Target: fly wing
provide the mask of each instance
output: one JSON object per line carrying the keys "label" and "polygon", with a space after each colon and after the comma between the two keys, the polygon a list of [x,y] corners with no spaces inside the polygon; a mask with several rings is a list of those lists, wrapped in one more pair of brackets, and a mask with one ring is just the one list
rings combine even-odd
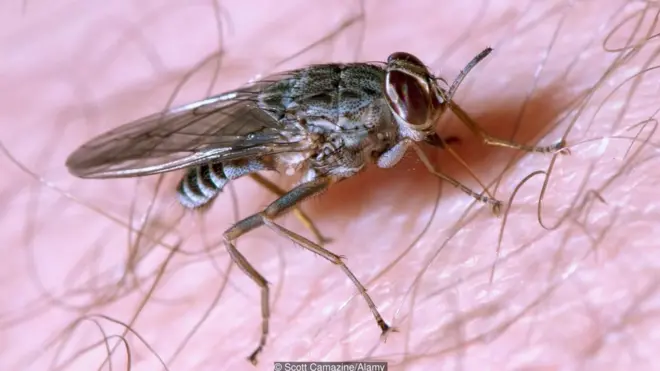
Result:
{"label": "fly wing", "polygon": [[72,174],[84,178],[112,178],[148,175],[170,171],[213,161],[225,161],[243,158],[252,158],[269,154],[304,150],[304,133],[295,125],[286,125],[260,108],[257,100],[259,93],[268,82],[264,80],[246,88],[223,94],[146,117],[111,130],[87,142],[70,155],[66,164]]}

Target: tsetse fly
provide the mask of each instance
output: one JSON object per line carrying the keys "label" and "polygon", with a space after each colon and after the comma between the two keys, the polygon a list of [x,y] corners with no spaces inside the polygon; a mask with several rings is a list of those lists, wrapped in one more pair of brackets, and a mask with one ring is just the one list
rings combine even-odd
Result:
{"label": "tsetse fly", "polygon": [[389,169],[399,162],[410,147],[416,152],[428,170],[498,212],[502,203],[494,198],[474,192],[456,180],[435,170],[421,149],[420,144],[425,143],[441,148],[457,138],[442,138],[435,133],[435,123],[448,108],[487,144],[543,153],[562,151],[565,147],[564,141],[545,147],[528,146],[492,137],[483,131],[452,99],[456,90],[469,71],[493,50],[488,47],[470,61],[450,86],[446,80],[434,76],[426,65],[409,53],[397,52],[390,55],[385,63],[337,63],[313,65],[273,75],[248,84],[244,87],[134,121],[92,139],[70,155],[66,164],[72,174],[84,178],[111,178],[143,176],[182,169],[186,172],[177,188],[178,199],[184,207],[194,209],[208,205],[231,180],[263,171],[300,172],[302,176],[300,183],[261,211],[238,222],[224,232],[224,242],[231,259],[261,288],[262,331],[258,345],[248,359],[255,364],[266,343],[269,330],[269,289],[266,280],[235,247],[234,240],[254,229],[264,225],[338,266],[351,280],[367,303],[384,336],[394,329],[385,322],[366,290],[339,256],[310,240],[281,226],[275,220],[305,200],[324,191],[331,185],[360,173],[369,164]]}

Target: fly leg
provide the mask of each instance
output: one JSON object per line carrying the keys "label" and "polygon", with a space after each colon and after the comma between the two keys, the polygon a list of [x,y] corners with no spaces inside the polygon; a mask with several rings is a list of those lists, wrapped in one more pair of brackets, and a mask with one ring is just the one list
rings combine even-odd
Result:
{"label": "fly leg", "polygon": [[258,227],[265,225],[282,235],[293,240],[304,248],[317,254],[341,268],[354,284],[367,303],[381,330],[383,335],[394,330],[383,319],[364,287],[344,263],[341,257],[329,251],[307,239],[275,223],[274,219],[282,215],[303,201],[326,190],[332,182],[331,178],[323,177],[299,185],[272,203],[261,212],[241,220],[224,233],[225,244],[230,256],[243,272],[249,276],[261,289],[261,299],[262,331],[258,346],[248,358],[251,363],[256,364],[258,356],[265,346],[269,330],[269,319],[270,315],[268,282],[264,278],[235,247],[234,241],[241,236]]}
{"label": "fly leg", "polygon": [[563,139],[559,142],[553,145],[540,147],[521,144],[515,142],[493,137],[488,134],[473,120],[468,116],[466,112],[453,102],[453,97],[463,80],[467,75],[477,64],[488,56],[493,51],[490,47],[482,51],[469,62],[462,70],[456,78],[449,89],[445,92],[441,90],[440,94],[449,107],[473,133],[481,137],[484,143],[488,145],[517,149],[529,152],[551,153],[558,152],[565,154],[570,153],[566,147],[566,143]]}
{"label": "fly leg", "polygon": [[[332,241],[330,238],[324,237],[309,216],[304,213],[298,206],[294,206],[293,212],[296,217],[303,225],[306,228],[311,232],[319,245],[324,245]],[[281,197],[286,194],[286,191],[258,173],[253,173],[249,176],[260,185],[276,195]]]}
{"label": "fly leg", "polygon": [[568,154],[565,141],[563,139],[557,143],[549,146],[532,146],[521,144],[515,142],[494,137],[485,132],[475,121],[471,119],[465,111],[452,101],[449,101],[448,104],[453,113],[475,134],[481,137],[482,141],[487,145],[496,146],[522,150],[528,152],[552,153],[557,152],[564,154]]}
{"label": "fly leg", "polygon": [[381,168],[391,168],[399,162],[408,149],[411,145],[429,172],[441,179],[445,180],[455,187],[479,201],[490,205],[493,211],[497,216],[501,209],[502,202],[493,197],[485,196],[474,191],[457,180],[435,169],[421,149],[409,139],[404,139],[382,154],[376,160],[377,166]]}

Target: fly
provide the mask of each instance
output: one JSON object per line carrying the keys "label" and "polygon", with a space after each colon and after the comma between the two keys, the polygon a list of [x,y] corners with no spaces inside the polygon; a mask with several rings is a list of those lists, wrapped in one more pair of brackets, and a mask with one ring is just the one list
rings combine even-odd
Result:
{"label": "fly", "polygon": [[395,330],[385,322],[367,291],[339,256],[310,240],[281,226],[275,220],[307,199],[324,191],[333,184],[358,174],[370,163],[382,168],[391,168],[399,162],[408,149],[413,149],[429,171],[498,212],[502,204],[499,200],[476,192],[452,178],[435,170],[422,151],[420,143],[441,147],[457,139],[439,137],[435,131],[435,123],[448,108],[487,144],[540,153],[564,152],[565,141],[546,147],[529,146],[489,136],[451,99],[468,72],[493,50],[488,47],[469,62],[451,85],[434,75],[416,56],[403,52],[392,53],[386,63],[338,63],[314,65],[273,75],[232,91],[140,119],[105,133],[87,142],[70,155],[66,164],[72,174],[82,178],[115,178],[143,176],[185,169],[185,174],[177,186],[178,199],[184,207],[192,209],[208,206],[231,180],[250,175],[266,186],[271,187],[256,173],[266,171],[303,174],[301,182],[288,192],[269,188],[281,196],[263,210],[236,223],[223,233],[224,243],[231,258],[261,289],[262,330],[258,345],[248,359],[255,364],[266,343],[269,331],[269,289],[266,280],[236,248],[234,242],[241,236],[263,225],[340,267],[364,298],[384,336]]}

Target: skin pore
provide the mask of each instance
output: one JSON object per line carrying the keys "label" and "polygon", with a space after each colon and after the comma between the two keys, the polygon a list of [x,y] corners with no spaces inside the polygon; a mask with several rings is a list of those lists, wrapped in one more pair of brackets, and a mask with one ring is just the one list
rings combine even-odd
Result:
{"label": "skin pore", "polygon": [[[271,284],[270,334],[256,370],[272,369],[274,361],[387,360],[393,370],[646,370],[657,364],[660,336],[659,256],[654,237],[659,217],[656,185],[660,179],[654,116],[657,106],[655,17],[660,7],[651,2],[605,1],[366,1],[314,2],[294,1],[135,1],[48,3],[28,2],[2,12],[0,106],[3,177],[0,181],[0,234],[5,264],[0,287],[0,343],[5,350],[0,369],[44,370],[162,369],[161,359],[170,370],[256,369],[245,360],[256,346],[262,329],[258,287],[231,263],[221,241],[222,233],[236,221],[262,209],[276,198],[249,178],[236,180],[202,216],[184,212],[175,202],[174,189],[182,172],[140,179],[80,180],[68,174],[63,162],[69,153],[92,136],[165,107],[178,83],[208,56],[222,48],[222,59],[206,62],[185,83],[174,103],[185,103],[236,87],[257,75],[326,61],[383,61],[394,51],[412,52],[450,83],[471,58],[490,45],[496,50],[467,76],[454,99],[488,134],[529,144],[549,145],[565,137],[572,155],[531,154],[485,146],[450,112],[437,124],[440,136],[461,138],[447,150],[425,149],[434,166],[480,192],[472,172],[506,205],[500,217],[427,172],[412,150],[395,169],[373,169],[341,183],[301,207],[332,242],[324,246],[340,256],[366,288],[386,321],[400,330],[381,342],[380,331],[363,300],[341,270],[264,227],[239,239],[236,246]],[[284,226],[311,238],[312,234],[291,214],[281,220]],[[335,35],[283,64],[278,63],[335,31]],[[288,190],[296,179],[268,177]],[[129,234],[127,224],[143,234]]]}

